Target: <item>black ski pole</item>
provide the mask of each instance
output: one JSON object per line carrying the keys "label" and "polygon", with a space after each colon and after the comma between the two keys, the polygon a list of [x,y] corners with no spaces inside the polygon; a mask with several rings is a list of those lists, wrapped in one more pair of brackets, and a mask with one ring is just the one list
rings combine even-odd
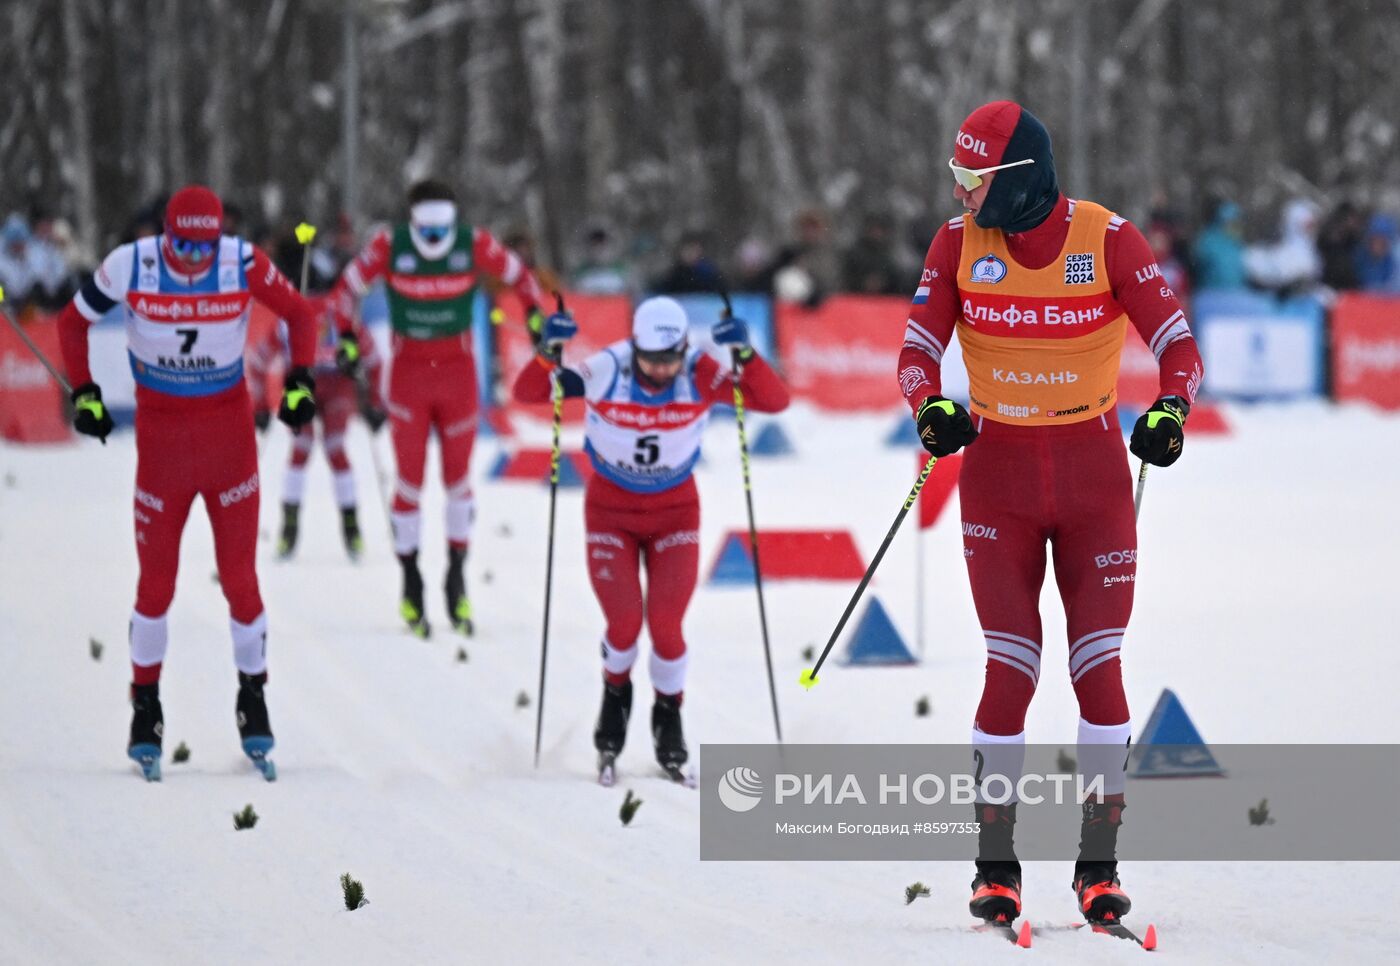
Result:
{"label": "black ski pole", "polygon": [[[28,335],[20,324],[3,304],[4,300],[4,286],[0,286],[0,313],[25,344],[29,350],[66,394],[66,398],[71,400],[73,393],[72,387],[68,380],[63,376]],[[105,447],[106,441],[104,436],[100,441]]]}
{"label": "black ski pole", "polygon": [[[538,768],[542,736],[550,613],[557,497],[561,456],[561,430],[563,407],[563,383],[556,375],[553,381],[552,443],[550,465],[550,489],[546,568],[539,683],[538,690],[534,753],[534,767]],[[565,313],[564,298],[556,291],[555,296],[559,313]]]}
{"label": "black ski pole", "polygon": [[307,222],[302,222],[295,227],[295,235],[297,240],[303,247],[301,265],[299,290],[301,295],[305,296],[308,282],[310,248],[317,231],[316,227]]}
{"label": "black ski pole", "polygon": [[[0,305],[0,312],[37,360],[41,363],[58,385],[71,397],[73,389],[69,382],[55,367],[24,330],[20,324],[8,310]],[[0,304],[4,301],[4,289],[0,286]]]}
{"label": "black ski pole", "polygon": [[[777,741],[781,745],[783,741],[774,674],[771,656],[771,650],[761,572],[759,548],[752,494],[749,451],[744,417],[745,413],[743,394],[740,387],[741,365],[736,356],[733,360],[733,396],[740,447],[743,485],[747,509],[750,548],[752,557],[765,661]],[[724,304],[724,316],[733,318],[732,306],[727,292],[720,291]]]}
{"label": "black ski pole", "polygon": [[1140,463],[1140,470],[1138,475],[1134,502],[1135,516],[1135,521],[1140,515],[1140,510],[1142,502],[1149,465],[1145,460]]}
{"label": "black ski pole", "polygon": [[916,503],[920,493],[939,457],[930,456],[923,470],[914,485],[846,607],[814,667],[804,670],[799,677],[799,682],[809,689],[819,682],[817,674],[851,615],[858,601],[864,592],[908,512]]}

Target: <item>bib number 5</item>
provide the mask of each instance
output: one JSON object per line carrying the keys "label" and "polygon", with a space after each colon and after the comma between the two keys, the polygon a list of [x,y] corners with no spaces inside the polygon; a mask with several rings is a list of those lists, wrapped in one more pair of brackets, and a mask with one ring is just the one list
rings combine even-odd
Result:
{"label": "bib number 5", "polygon": [[659,436],[655,434],[643,435],[637,439],[634,459],[637,464],[643,466],[652,466],[659,460]]}

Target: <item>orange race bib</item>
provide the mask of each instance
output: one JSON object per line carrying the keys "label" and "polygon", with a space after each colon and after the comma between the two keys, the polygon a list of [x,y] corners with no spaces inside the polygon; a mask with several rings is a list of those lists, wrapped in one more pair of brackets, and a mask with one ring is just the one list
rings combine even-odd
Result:
{"label": "orange race bib", "polygon": [[1074,203],[1069,232],[1059,256],[1042,269],[1030,270],[1016,263],[1000,230],[978,228],[970,217],[964,219],[962,253],[957,279],[961,309],[956,329],[969,376],[971,412],[996,421],[1025,425],[1050,425],[1083,421],[1105,412],[1114,405],[1120,356],[1128,322],[1125,312],[1113,296],[1105,267],[1105,235],[1116,216],[1099,205],[1081,201]]}

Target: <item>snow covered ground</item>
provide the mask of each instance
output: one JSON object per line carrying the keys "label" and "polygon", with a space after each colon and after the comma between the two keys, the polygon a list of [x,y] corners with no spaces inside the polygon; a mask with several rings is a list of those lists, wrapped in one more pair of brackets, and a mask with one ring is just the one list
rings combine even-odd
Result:
{"label": "snow covered ground", "polygon": [[[561,496],[545,741],[540,770],[531,768],[547,488],[484,480],[498,443],[483,441],[476,460],[480,515],[469,577],[480,630],[463,665],[441,623],[442,548],[430,539],[424,551],[437,634],[425,643],[399,630],[396,572],[369,469],[368,437],[354,436],[368,554],[358,567],[342,555],[324,466],[313,469],[298,559],[277,564],[270,551],[287,436],[275,428],[264,455],[262,584],[271,622],[269,696],[281,778],[264,784],[238,751],[227,613],[215,581],[207,522],[197,509],[186,533],[163,687],[167,733],[164,783],[147,786],[123,755],[127,725],[125,624],[136,579],[129,510],[135,454],[130,434],[56,449],[0,448],[0,816],[0,962],[966,962],[1027,955],[1076,964],[1131,961],[1141,950],[1108,938],[1049,931],[1030,953],[965,930],[969,867],[926,863],[700,863],[697,794],[655,778],[644,723],[635,720],[618,787],[606,791],[591,781],[601,619],[583,570],[580,491]],[[1227,439],[1190,439],[1182,463],[1150,474],[1143,513],[1137,606],[1124,654],[1129,697],[1140,724],[1163,686],[1175,688],[1210,742],[1400,742],[1394,546],[1400,533],[1400,418],[1309,404],[1228,410],[1237,432]],[[1123,867],[1137,926],[1157,922],[1163,956],[1179,962],[1400,962],[1391,916],[1400,886],[1397,864],[1135,864]],[[796,686],[803,646],[825,642],[851,584],[770,585],[768,598],[785,733],[792,742],[965,741],[985,660],[962,565],[955,504],[927,538],[929,631],[923,666],[896,670],[832,668],[811,694]],[[873,553],[913,479],[914,455],[881,445],[894,417],[834,417],[799,408],[780,417],[800,455],[755,463],[755,498],[761,526],[851,528],[864,555]],[[773,739],[752,590],[701,587],[686,624],[693,653],[685,713],[691,745]],[[712,562],[722,531],[745,525],[733,423],[716,420],[699,474],[703,500],[702,567]],[[1072,741],[1075,710],[1063,663],[1051,657],[1064,632],[1057,600],[1046,590],[1047,667],[1028,725],[1033,740]],[[1026,869],[1027,914],[1038,923],[1074,921],[1068,863],[1032,863]],[[912,639],[914,531],[910,524],[888,556],[873,588]],[[371,905],[345,912],[337,878],[346,871],[363,881]],[[617,808],[629,787],[645,801],[630,828],[620,827]],[[262,818],[254,830],[234,832],[230,815],[251,802]],[[906,908],[902,889],[921,879],[933,894]],[[169,752],[182,740],[193,750],[189,764],[172,765]],[[426,534],[438,533],[439,503],[429,502]],[[88,656],[89,636],[107,646],[100,663]],[[914,717],[918,696],[930,696],[933,715]]]}

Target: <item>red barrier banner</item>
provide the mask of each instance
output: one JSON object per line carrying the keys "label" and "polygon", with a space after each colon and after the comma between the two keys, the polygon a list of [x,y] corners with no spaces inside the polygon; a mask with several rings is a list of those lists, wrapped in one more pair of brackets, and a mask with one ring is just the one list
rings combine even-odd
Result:
{"label": "red barrier banner", "polygon": [[833,296],[814,309],[783,302],[777,303],[775,320],[783,369],[793,396],[827,409],[848,410],[889,410],[905,404],[896,379],[897,362],[908,316],[909,299],[895,296]]}
{"label": "red barrier banner", "polygon": [[1331,322],[1333,392],[1337,401],[1366,401],[1384,409],[1400,409],[1400,298],[1346,292],[1338,300],[1333,310]]}
{"label": "red barrier banner", "polygon": [[[632,303],[626,296],[565,294],[566,307],[579,325],[578,335],[565,347],[564,360],[566,364],[580,362],[614,342],[630,337]],[[510,411],[543,420],[551,419],[552,411],[548,404],[522,406],[510,400],[510,390],[519,373],[533,358],[534,348],[523,322],[524,311],[511,291],[501,294],[500,305],[508,318],[494,329],[505,403]],[[574,422],[582,419],[583,407],[581,401],[571,400],[565,406],[565,421]],[[554,309],[552,303],[542,307],[548,311]]]}
{"label": "red barrier banner", "polygon": [[[0,436],[15,442],[48,443],[67,441],[73,436],[64,411],[63,391],[8,323],[0,324]],[[62,366],[56,321],[50,317],[40,317],[22,324],[27,335],[57,368]]]}

